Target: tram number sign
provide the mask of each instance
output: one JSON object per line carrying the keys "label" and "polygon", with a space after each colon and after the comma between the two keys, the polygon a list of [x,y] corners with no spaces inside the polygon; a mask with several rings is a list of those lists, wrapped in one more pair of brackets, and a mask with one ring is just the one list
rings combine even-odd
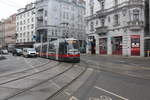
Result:
{"label": "tram number sign", "polygon": [[73,40],[69,40],[68,43],[70,44],[74,44],[78,42],[74,40]]}

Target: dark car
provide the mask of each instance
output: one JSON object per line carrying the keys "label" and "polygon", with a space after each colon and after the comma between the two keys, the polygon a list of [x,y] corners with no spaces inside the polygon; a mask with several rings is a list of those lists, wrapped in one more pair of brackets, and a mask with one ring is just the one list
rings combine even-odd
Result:
{"label": "dark car", "polygon": [[21,56],[23,51],[21,50],[23,49],[16,49],[18,48],[12,50],[12,55],[15,56]]}

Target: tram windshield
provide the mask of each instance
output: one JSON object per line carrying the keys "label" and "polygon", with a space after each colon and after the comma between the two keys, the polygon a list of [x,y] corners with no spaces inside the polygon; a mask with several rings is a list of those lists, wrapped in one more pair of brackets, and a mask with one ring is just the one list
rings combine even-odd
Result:
{"label": "tram windshield", "polygon": [[71,51],[80,51],[78,50],[79,48],[78,41],[76,40],[71,40],[67,41],[68,43],[68,50]]}

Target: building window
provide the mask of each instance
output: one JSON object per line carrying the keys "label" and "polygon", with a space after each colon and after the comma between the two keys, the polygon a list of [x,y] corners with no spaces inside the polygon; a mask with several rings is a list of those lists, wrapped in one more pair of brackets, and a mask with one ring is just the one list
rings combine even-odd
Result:
{"label": "building window", "polygon": [[30,26],[28,24],[27,28],[29,31],[30,27],[29,29]]}
{"label": "building window", "polygon": [[96,20],[96,26],[98,26],[98,20]]}
{"label": "building window", "polygon": [[45,21],[45,25],[47,25],[47,21]]}
{"label": "building window", "polygon": [[94,22],[91,22],[90,25],[90,31],[94,31]]}
{"label": "building window", "polygon": [[119,25],[119,15],[117,14],[115,15],[114,16],[114,25],[117,26]]}
{"label": "building window", "polygon": [[34,18],[32,18],[32,22],[34,22]]}
{"label": "building window", "polygon": [[19,22],[17,22],[17,26],[19,26]]}
{"label": "building window", "polygon": [[24,19],[26,15],[25,14],[24,12]]}
{"label": "building window", "polygon": [[30,23],[30,19],[26,20],[29,22],[27,23]]}
{"label": "building window", "polygon": [[20,31],[22,31],[22,27],[20,27]]}
{"label": "building window", "polygon": [[135,21],[139,21],[139,10],[133,10],[133,20]]}
{"label": "building window", "polygon": [[26,27],[24,25],[24,30],[26,30]]}
{"label": "building window", "polygon": [[109,15],[108,20],[108,22],[111,22],[111,19]]}
{"label": "building window", "polygon": [[20,25],[22,25],[22,21],[20,21]]}
{"label": "building window", "polygon": [[118,4],[118,0],[114,0],[114,5],[117,6]]}
{"label": "building window", "polygon": [[31,27],[31,29],[34,29],[34,24],[32,24]]}
{"label": "building window", "polygon": [[102,27],[105,26],[105,19],[103,17],[101,20],[101,25]]}
{"label": "building window", "polygon": [[95,14],[94,13],[94,7],[92,6],[90,7],[91,15]]}
{"label": "building window", "polygon": [[47,17],[48,13],[46,9],[45,12],[45,17]]}
{"label": "building window", "polygon": [[104,10],[104,8],[105,4],[103,0],[101,3],[101,9]]}
{"label": "building window", "polygon": [[28,17],[30,16],[30,12],[27,13]]}

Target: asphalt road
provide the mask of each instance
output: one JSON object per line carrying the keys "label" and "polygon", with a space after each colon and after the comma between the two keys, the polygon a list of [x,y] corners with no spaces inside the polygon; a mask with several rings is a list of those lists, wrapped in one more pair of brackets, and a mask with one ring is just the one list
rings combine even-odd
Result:
{"label": "asphalt road", "polygon": [[[150,79],[139,78],[124,74],[115,73],[107,70],[95,69],[95,67],[90,64],[82,62],[75,64],[68,63],[64,63],[59,64],[59,62],[53,61],[47,59],[39,58],[32,58],[14,57],[10,55],[7,55],[5,60],[0,61],[0,100],[150,100]],[[141,69],[136,68],[138,65],[148,69],[149,63],[147,59],[142,59],[142,63],[139,58],[133,59],[115,57],[114,59],[109,58],[105,57],[99,59],[95,57],[96,58],[92,58],[97,63],[102,62],[122,65],[123,68],[126,64],[129,66],[121,69],[127,71],[128,67],[131,71],[130,66],[137,65],[134,70],[138,74]],[[32,69],[21,73],[14,75],[2,77],[3,75],[21,71],[28,69]],[[91,57],[82,56],[82,59],[89,60],[91,59]],[[48,78],[56,76],[54,79],[46,81]],[[53,94],[56,94],[50,99],[45,99]],[[66,85],[76,78],[78,78],[67,86]],[[85,72],[79,77],[80,73],[85,70]],[[150,75],[148,71],[146,69],[146,75]],[[45,81],[43,84],[39,85],[39,82],[42,82]],[[8,99],[3,99],[12,96],[14,97]],[[4,80],[7,84],[2,84]],[[114,66],[110,66],[107,68],[116,67]],[[16,93],[20,93],[19,95],[15,96]],[[27,91],[21,91],[27,88]],[[57,93],[58,90],[62,90],[61,91]],[[37,67],[41,65],[43,67]],[[34,87],[31,90],[30,87]],[[142,72],[143,74],[143,69]]]}

